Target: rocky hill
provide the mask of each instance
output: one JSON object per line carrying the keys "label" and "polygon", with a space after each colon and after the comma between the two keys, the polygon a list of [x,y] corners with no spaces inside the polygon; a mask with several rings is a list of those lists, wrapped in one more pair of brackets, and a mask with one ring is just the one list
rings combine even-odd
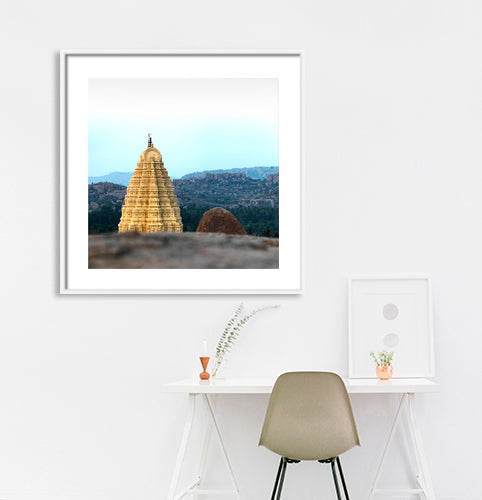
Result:
{"label": "rocky hill", "polygon": [[[257,180],[249,177],[244,174],[224,174],[206,174],[203,178],[174,179],[173,182],[177,198],[180,206],[196,205],[201,206],[219,206],[225,208],[240,206],[249,207],[268,207],[275,208],[279,206],[279,174],[271,174],[263,180]],[[89,184],[88,192],[89,202],[89,212],[99,209],[105,202],[110,201],[115,205],[122,206],[127,188],[121,185],[107,182]]]}
{"label": "rocky hill", "polygon": [[229,208],[237,206],[266,207],[275,208],[279,206],[279,174],[271,174],[262,180],[254,179],[243,174],[232,174],[228,173],[214,174],[208,173],[203,177],[195,177],[172,180],[180,206],[195,205]]}
{"label": "rocky hill", "polygon": [[108,182],[101,182],[97,183],[93,183],[89,184],[88,193],[89,212],[97,210],[103,206],[106,202],[110,201],[114,206],[119,205],[122,207],[127,189],[126,186],[121,185]]}

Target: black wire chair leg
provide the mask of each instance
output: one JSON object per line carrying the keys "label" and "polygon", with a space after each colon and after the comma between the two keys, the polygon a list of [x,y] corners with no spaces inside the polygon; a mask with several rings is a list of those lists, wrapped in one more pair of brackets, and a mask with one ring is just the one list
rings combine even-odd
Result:
{"label": "black wire chair leg", "polygon": [[283,466],[284,461],[283,456],[280,460],[280,462],[276,478],[273,491],[272,493],[271,500],[275,500],[275,496],[278,488],[280,477]]}
{"label": "black wire chair leg", "polygon": [[280,481],[279,479],[278,489],[277,493],[276,500],[280,500],[281,493],[284,481],[287,463],[287,461],[285,457],[283,457],[282,460],[283,466],[281,472]]}
{"label": "black wire chair leg", "polygon": [[341,480],[346,500],[349,500],[349,497],[347,488],[343,472],[341,467],[341,463],[339,458],[337,455],[336,460],[337,464],[339,473]]}
{"label": "black wire chair leg", "polygon": [[336,474],[335,465],[335,461],[333,458],[330,463],[331,463],[331,467],[334,481],[338,500],[342,500],[341,498],[340,491]]}

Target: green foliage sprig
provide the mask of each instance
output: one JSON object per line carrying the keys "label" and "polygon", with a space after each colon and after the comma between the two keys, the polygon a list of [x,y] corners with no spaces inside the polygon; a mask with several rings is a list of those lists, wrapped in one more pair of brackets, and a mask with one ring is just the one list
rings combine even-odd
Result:
{"label": "green foliage sprig", "polygon": [[254,316],[258,313],[265,310],[278,308],[280,305],[268,306],[254,310],[244,315],[243,314],[244,307],[242,302],[237,308],[232,318],[228,322],[224,330],[219,339],[216,349],[215,362],[213,370],[213,377],[215,376],[226,356],[232,349],[241,332],[242,327]]}
{"label": "green foliage sprig", "polygon": [[394,354],[394,351],[389,351],[385,349],[385,350],[380,351],[377,356],[374,352],[370,352],[370,355],[374,361],[377,366],[391,366]]}

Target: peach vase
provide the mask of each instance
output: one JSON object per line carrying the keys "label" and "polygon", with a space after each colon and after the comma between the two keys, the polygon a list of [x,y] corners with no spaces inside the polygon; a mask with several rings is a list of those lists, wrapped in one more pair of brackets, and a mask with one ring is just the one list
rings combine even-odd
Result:
{"label": "peach vase", "polygon": [[207,380],[210,378],[210,374],[206,371],[210,358],[211,357],[205,357],[201,356],[200,359],[203,368],[203,372],[201,373],[200,374],[200,379],[203,380]]}
{"label": "peach vase", "polygon": [[376,373],[377,377],[381,380],[386,380],[390,379],[393,373],[393,367],[391,366],[386,366],[378,365],[376,368]]}

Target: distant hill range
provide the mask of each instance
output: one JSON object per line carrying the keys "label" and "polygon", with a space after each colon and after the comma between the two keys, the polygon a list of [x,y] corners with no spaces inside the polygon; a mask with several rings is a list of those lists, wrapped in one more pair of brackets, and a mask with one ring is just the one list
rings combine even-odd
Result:
{"label": "distant hill range", "polygon": [[[271,175],[279,172],[279,166],[264,167],[260,166],[258,167],[254,167],[212,170],[199,172],[195,172],[184,175],[181,179],[200,178],[204,177],[207,174],[220,174],[224,173],[235,174],[244,174],[248,177],[255,179],[264,179]],[[132,175],[132,172],[114,172],[101,176],[93,176],[88,178],[88,184],[104,182],[127,186]]]}
{"label": "distant hill range", "polygon": [[114,172],[101,176],[96,176],[88,177],[89,184],[96,183],[111,183],[120,185],[127,186],[131,177],[133,172]]}
{"label": "distant hill range", "polygon": [[231,174],[244,174],[248,177],[255,179],[265,179],[268,175],[275,174],[279,173],[279,167],[277,166],[263,167],[265,166],[260,166],[256,167],[237,168],[227,169],[220,169],[189,173],[181,177],[181,179],[198,178],[204,177],[207,174],[222,174],[226,173]]}

